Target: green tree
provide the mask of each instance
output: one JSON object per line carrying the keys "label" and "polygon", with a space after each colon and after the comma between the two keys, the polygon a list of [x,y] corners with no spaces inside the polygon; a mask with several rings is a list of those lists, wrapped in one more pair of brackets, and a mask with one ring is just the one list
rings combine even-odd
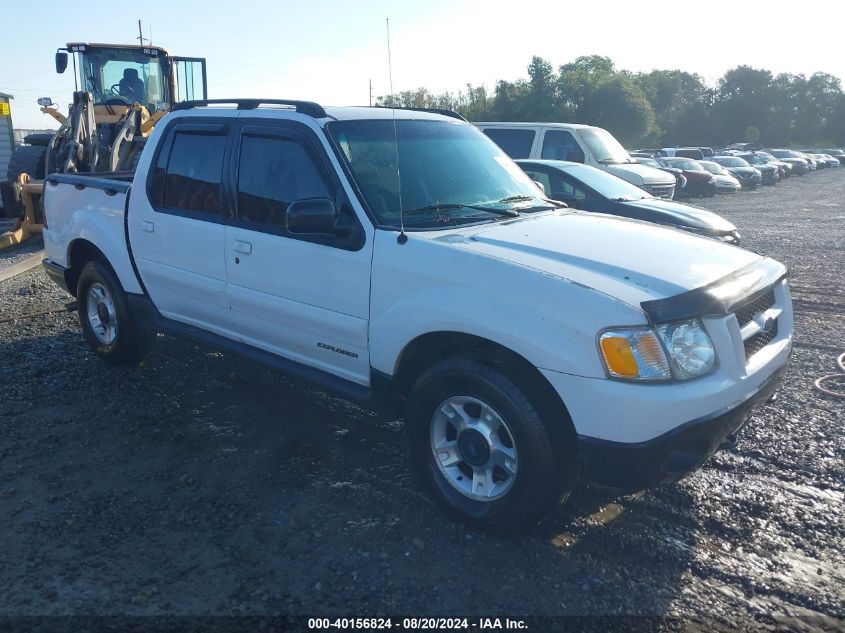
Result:
{"label": "green tree", "polygon": [[740,66],[727,71],[720,81],[717,89],[713,112],[713,118],[719,128],[720,143],[729,143],[741,138],[748,127],[755,126],[764,134],[770,129],[770,118],[771,88],[773,77],[771,71],[755,69],[749,66]]}
{"label": "green tree", "polygon": [[629,75],[618,74],[611,77],[603,79],[585,98],[578,112],[578,122],[587,123],[608,129],[623,145],[630,146],[636,145],[648,138],[655,130],[655,117],[652,107],[639,87]]}
{"label": "green tree", "polygon": [[585,101],[589,97],[599,84],[615,75],[616,70],[611,58],[595,55],[578,57],[572,62],[560,66],[559,71],[557,92],[564,110],[577,116]]}
{"label": "green tree", "polygon": [[760,140],[760,132],[758,128],[754,126],[750,126],[745,130],[744,137],[745,141],[755,143]]}

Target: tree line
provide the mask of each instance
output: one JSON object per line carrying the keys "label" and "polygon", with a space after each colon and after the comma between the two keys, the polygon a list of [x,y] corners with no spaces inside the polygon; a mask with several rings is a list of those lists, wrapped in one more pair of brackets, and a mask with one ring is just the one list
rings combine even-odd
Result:
{"label": "tree line", "polygon": [[423,87],[377,98],[378,105],[452,109],[472,121],[546,121],[586,123],[609,129],[626,147],[653,146],[720,146],[739,141],[760,142],[773,146],[820,146],[845,143],[845,98],[839,78],[821,71],[811,75],[780,73],[741,65],[726,72],[714,87],[708,86],[700,75],[679,70],[654,70],[644,74],[617,69],[611,58],[594,55],[580,57],[555,69],[549,61],[535,55],[527,69],[528,77],[513,81],[499,80],[491,93],[486,87],[467,84],[465,90],[435,94]]}

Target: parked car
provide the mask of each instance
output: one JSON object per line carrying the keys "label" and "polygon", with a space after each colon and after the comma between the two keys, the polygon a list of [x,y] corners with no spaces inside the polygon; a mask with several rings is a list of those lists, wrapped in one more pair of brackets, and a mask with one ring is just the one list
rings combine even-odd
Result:
{"label": "parked car", "polygon": [[680,478],[707,459],[749,419],[754,407],[769,399],[783,376],[793,339],[792,307],[783,264],[741,248],[644,222],[571,210],[546,197],[525,173],[475,127],[458,118],[427,112],[373,108],[325,108],[313,102],[275,100],[271,109],[252,98],[232,108],[179,104],[150,133],[131,182],[122,174],[52,174],[46,179],[45,270],[78,300],[81,331],[96,356],[111,364],[137,364],[155,342],[154,331],[165,331],[259,361],[394,416],[403,415],[413,465],[428,493],[452,513],[481,526],[514,529],[532,524],[582,480],[633,490]]}
{"label": "parked car", "polygon": [[760,150],[755,153],[760,156],[769,163],[777,166],[778,168],[781,179],[788,177],[793,172],[793,165],[787,162],[785,162],[775,157],[770,153]]}
{"label": "parked car", "polygon": [[643,149],[638,149],[631,153],[631,155],[638,155],[652,157],[666,156],[668,155],[663,149],[655,148],[641,148]]}
{"label": "parked car", "polygon": [[681,193],[686,186],[687,181],[681,169],[663,166],[655,159],[647,155],[642,155],[637,152],[632,155],[638,163],[654,168],[662,170],[672,175],[676,180],[676,184],[673,199],[677,199],[681,197]]}
{"label": "parked car", "polygon": [[682,148],[678,148],[674,153],[674,157],[680,157],[689,158],[695,160],[703,160],[705,156],[701,148],[695,147],[684,147]]}
{"label": "parked car", "polygon": [[814,171],[819,168],[817,160],[810,155],[805,152],[801,151],[796,151],[796,154],[807,162],[810,171]]}
{"label": "parked car", "polygon": [[673,227],[734,244],[739,244],[740,236],[736,227],[724,218],[706,209],[654,197],[624,180],[590,166],[564,161],[518,160],[517,164],[536,182],[541,183],[547,195],[572,207],[583,210],[621,216]]}
{"label": "parked car", "polygon": [[840,167],[840,163],[839,160],[828,154],[822,153],[815,153],[811,155],[820,162],[824,163],[826,167]]}
{"label": "parked car", "polygon": [[830,155],[837,159],[840,163],[840,165],[845,165],[845,150],[838,148],[833,148],[829,149],[822,149],[823,153]]}
{"label": "parked car", "polygon": [[692,159],[676,157],[664,157],[657,160],[664,166],[682,169],[687,182],[686,186],[682,191],[682,195],[686,197],[711,197],[715,195],[716,191],[716,184],[713,175]]}
{"label": "parked car", "polygon": [[739,152],[734,155],[744,160],[749,164],[760,172],[761,176],[761,183],[764,185],[776,185],[780,180],[780,171],[777,166],[768,162],[764,157],[759,155],[755,152]]}
{"label": "parked car", "polygon": [[764,148],[759,143],[747,142],[741,142],[739,143],[734,143],[729,145],[724,148],[725,150],[736,151],[741,151],[745,152],[752,151],[756,151]]}
{"label": "parked car", "polygon": [[700,165],[714,176],[717,193],[737,193],[741,188],[741,183],[733,176],[722,166],[715,162],[709,161],[699,161]]}
{"label": "parked car", "polygon": [[761,172],[753,167],[745,160],[736,156],[724,155],[715,155],[710,160],[719,164],[726,168],[730,174],[734,176],[740,183],[742,188],[755,189],[762,183],[762,177]]}
{"label": "parked car", "polygon": [[791,150],[779,149],[766,149],[765,151],[779,160],[789,163],[792,167],[792,173],[801,176],[811,171],[807,160],[801,157],[798,153]]}
{"label": "parked car", "polygon": [[476,124],[484,133],[498,144],[513,159],[541,159],[566,160],[587,164],[606,171],[624,179],[656,196],[670,199],[674,196],[675,178],[664,172],[641,165],[631,157],[621,144],[607,130],[587,125],[548,123],[505,123],[485,122]]}

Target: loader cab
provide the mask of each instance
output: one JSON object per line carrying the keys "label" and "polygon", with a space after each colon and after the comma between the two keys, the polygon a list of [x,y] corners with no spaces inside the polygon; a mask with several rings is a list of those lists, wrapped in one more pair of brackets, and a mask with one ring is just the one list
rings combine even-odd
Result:
{"label": "loader cab", "polygon": [[135,46],[77,43],[69,43],[65,49],[58,49],[56,56],[56,71],[62,73],[67,66],[67,56],[72,54],[78,89],[92,93],[94,105],[113,109],[129,106],[136,102],[144,106],[150,115],[170,109],[171,104],[186,100],[205,99],[207,95],[205,59],[170,56],[164,48],[150,46]]}

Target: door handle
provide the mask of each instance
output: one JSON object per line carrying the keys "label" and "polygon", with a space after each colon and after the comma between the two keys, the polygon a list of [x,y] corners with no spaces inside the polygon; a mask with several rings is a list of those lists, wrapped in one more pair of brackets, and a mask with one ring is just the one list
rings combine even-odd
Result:
{"label": "door handle", "polygon": [[246,254],[251,254],[252,250],[252,244],[248,242],[237,240],[235,240],[234,245],[234,250],[239,253]]}
{"label": "door handle", "polygon": [[144,232],[154,233],[154,223],[149,221],[143,221],[141,227]]}

